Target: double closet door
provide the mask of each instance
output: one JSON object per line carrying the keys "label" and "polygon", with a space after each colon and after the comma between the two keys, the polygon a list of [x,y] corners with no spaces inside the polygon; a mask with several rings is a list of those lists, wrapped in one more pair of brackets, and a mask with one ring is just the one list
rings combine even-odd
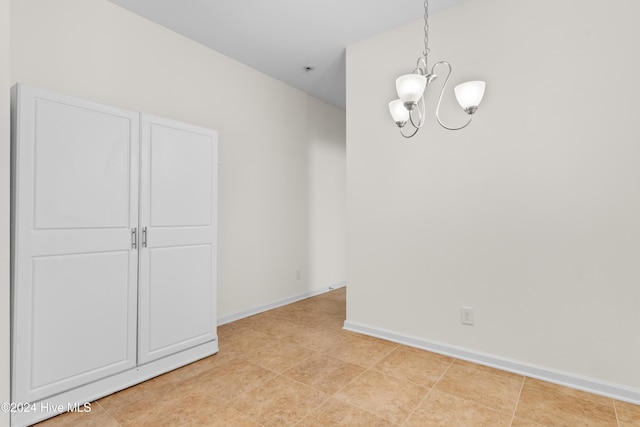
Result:
{"label": "double closet door", "polygon": [[17,84],[13,91],[12,234],[12,402],[34,402],[148,363],[216,339],[216,261],[217,136],[215,131],[73,98]]}

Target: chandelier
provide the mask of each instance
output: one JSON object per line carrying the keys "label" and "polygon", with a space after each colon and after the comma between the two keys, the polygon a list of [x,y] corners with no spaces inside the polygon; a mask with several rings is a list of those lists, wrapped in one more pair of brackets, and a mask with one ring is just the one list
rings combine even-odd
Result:
{"label": "chandelier", "polygon": [[[435,114],[439,124],[447,130],[459,130],[465,128],[472,121],[472,116],[476,111],[484,95],[485,81],[471,81],[460,84],[454,88],[455,97],[462,108],[468,115],[468,121],[460,127],[453,127],[445,125],[440,118],[439,112],[443,94],[452,71],[451,65],[445,61],[435,63],[429,73],[428,68],[428,55],[430,50],[428,46],[429,39],[428,10],[428,0],[424,0],[424,50],[422,56],[418,58],[416,67],[411,74],[400,76],[396,81],[396,88],[399,99],[389,102],[389,111],[404,138],[412,138],[424,124],[425,116],[425,109],[424,94],[429,84],[437,78],[435,71],[437,67],[444,67],[448,70],[439,97]],[[406,123],[411,123],[413,130],[406,135],[404,131]]]}

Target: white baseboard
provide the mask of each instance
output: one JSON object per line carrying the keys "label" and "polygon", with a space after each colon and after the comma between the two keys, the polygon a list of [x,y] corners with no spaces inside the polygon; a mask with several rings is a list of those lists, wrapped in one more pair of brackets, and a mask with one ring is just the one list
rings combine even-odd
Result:
{"label": "white baseboard", "polygon": [[349,321],[345,321],[343,329],[422,349],[514,373],[533,378],[608,397],[618,400],[640,405],[640,389],[630,387],[583,376],[569,372],[557,370],[524,362],[484,353],[439,342],[432,341],[364,325]]}
{"label": "white baseboard", "polygon": [[337,284],[309,291],[264,305],[249,309],[229,315],[223,316],[217,319],[218,326],[222,325],[254,315],[270,310],[321,294],[346,286],[346,282],[341,282]]}

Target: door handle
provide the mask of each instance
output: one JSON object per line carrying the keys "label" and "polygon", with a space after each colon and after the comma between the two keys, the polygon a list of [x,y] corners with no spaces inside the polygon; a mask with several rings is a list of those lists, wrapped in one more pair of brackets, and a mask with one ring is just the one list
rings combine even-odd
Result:
{"label": "door handle", "polygon": [[137,249],[137,228],[133,227],[131,233],[131,243],[132,249]]}
{"label": "door handle", "polygon": [[142,230],[142,247],[146,248],[147,246],[147,227],[145,226]]}

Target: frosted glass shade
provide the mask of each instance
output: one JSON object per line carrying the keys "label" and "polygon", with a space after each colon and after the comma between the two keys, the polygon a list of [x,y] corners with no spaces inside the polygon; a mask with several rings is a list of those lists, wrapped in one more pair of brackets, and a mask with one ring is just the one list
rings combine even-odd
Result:
{"label": "frosted glass shade", "polygon": [[395,122],[405,122],[409,120],[409,111],[405,107],[403,102],[400,98],[389,103],[389,109],[392,117]]}
{"label": "frosted glass shade", "polygon": [[477,108],[482,100],[485,90],[485,81],[469,81],[459,85],[454,88],[455,95],[458,102],[465,111],[470,108]]}
{"label": "frosted glass shade", "polygon": [[405,103],[417,102],[422,96],[426,87],[427,81],[425,76],[418,74],[408,74],[399,77],[396,81],[396,87],[399,98]]}

